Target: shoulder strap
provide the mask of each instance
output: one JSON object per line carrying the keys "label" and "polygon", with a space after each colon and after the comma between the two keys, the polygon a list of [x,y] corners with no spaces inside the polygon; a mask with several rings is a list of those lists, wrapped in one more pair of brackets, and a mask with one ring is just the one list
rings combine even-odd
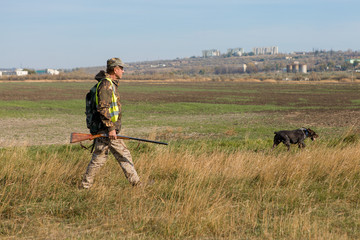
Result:
{"label": "shoulder strap", "polygon": [[103,79],[99,81],[96,87],[95,96],[95,101],[97,107],[98,104],[98,90],[99,86]]}
{"label": "shoulder strap", "polygon": [[98,90],[100,83],[105,79],[107,80],[111,83],[113,92],[114,96],[115,94],[115,88],[113,83],[111,79],[109,78],[103,78],[102,81],[101,79],[97,85],[96,90],[95,96],[96,94],[96,105],[98,105],[98,96],[97,92],[98,94]]}

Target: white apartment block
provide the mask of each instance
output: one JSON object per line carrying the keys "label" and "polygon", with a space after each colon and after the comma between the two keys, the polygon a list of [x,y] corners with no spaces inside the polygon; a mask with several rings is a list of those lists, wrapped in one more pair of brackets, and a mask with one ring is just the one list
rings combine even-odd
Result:
{"label": "white apartment block", "polygon": [[212,49],[210,50],[204,50],[202,51],[203,55],[204,58],[218,56],[220,56],[220,51],[216,49]]}
{"label": "white apartment block", "polygon": [[242,48],[231,48],[227,49],[227,54],[233,55],[236,56],[242,56],[243,52],[244,54],[244,49]]}
{"label": "white apartment block", "polygon": [[276,46],[272,46],[270,47],[254,47],[253,49],[253,53],[256,55],[273,55],[278,54],[278,47]]}

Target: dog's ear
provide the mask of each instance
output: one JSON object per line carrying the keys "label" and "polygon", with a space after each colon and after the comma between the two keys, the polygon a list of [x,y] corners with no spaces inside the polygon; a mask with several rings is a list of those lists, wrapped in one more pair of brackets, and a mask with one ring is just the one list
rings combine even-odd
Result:
{"label": "dog's ear", "polygon": [[319,134],[314,133],[316,132],[314,131],[309,128],[308,131],[311,137],[314,138],[320,137],[317,135]]}
{"label": "dog's ear", "polygon": [[315,134],[315,131],[311,130],[313,129],[308,128],[307,130],[310,132]]}

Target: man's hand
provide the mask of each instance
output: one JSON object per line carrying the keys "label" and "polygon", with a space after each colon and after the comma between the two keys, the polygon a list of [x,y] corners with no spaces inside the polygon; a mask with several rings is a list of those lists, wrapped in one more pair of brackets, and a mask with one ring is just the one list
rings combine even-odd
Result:
{"label": "man's hand", "polygon": [[110,140],[114,140],[117,139],[116,130],[111,130],[113,131],[110,131],[108,135]]}

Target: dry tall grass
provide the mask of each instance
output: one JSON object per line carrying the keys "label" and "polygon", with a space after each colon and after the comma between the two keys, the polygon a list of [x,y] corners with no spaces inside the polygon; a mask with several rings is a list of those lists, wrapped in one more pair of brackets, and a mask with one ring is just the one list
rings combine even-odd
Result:
{"label": "dry tall grass", "polygon": [[76,238],[81,239],[117,239],[122,238],[145,239],[360,239],[360,144],[339,147],[313,146],[302,151],[294,150],[288,153],[281,151],[256,153],[251,151],[241,151],[230,153],[219,151],[191,151],[157,146],[141,153],[134,153],[135,164],[145,186],[134,188],[128,184],[112,156],[97,176],[95,186],[89,190],[79,190],[77,186],[90,158],[89,154],[78,148],[69,146],[32,148],[12,148],[0,150],[0,236],[5,239],[19,238],[52,239]]}

